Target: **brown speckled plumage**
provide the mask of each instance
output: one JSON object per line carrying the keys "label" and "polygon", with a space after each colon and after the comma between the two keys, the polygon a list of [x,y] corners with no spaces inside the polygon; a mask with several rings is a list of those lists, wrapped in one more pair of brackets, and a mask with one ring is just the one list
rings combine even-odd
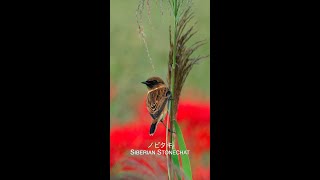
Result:
{"label": "brown speckled plumage", "polygon": [[148,91],[146,105],[147,105],[147,109],[149,113],[152,118],[152,123],[150,129],[150,135],[152,135],[155,133],[158,122],[162,120],[165,116],[167,112],[167,108],[168,100],[170,96],[170,92],[169,89],[161,78],[157,77],[152,77],[147,80],[148,81],[142,82],[142,83],[147,85]]}

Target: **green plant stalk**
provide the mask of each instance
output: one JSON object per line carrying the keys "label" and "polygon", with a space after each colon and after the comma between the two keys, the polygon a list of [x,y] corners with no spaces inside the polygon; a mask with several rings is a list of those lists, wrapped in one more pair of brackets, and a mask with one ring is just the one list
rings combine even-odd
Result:
{"label": "green plant stalk", "polygon": [[[170,89],[172,97],[172,99],[174,99],[174,93],[175,75],[176,57],[176,47],[177,25],[177,0],[173,0],[173,10],[174,24],[173,33],[174,31],[173,48],[173,62],[171,66],[171,82]],[[170,115],[170,128],[173,132],[173,122],[175,119],[175,115],[173,111],[174,107],[174,100],[172,100],[170,102],[170,111],[169,109]],[[174,163],[172,158],[170,155],[170,163],[172,165],[168,168],[170,168],[170,177],[175,177],[172,175],[174,175],[172,166]],[[173,136],[171,132],[170,135],[170,142],[173,146]],[[172,147],[170,147],[170,152],[172,149]]]}
{"label": "green plant stalk", "polygon": [[[166,157],[167,157],[167,161],[168,173],[168,179],[171,180],[170,171],[170,166],[171,168],[170,164],[170,160],[169,156],[171,155],[167,154]],[[169,132],[167,130],[166,132],[166,143],[168,144],[168,136]],[[167,119],[167,127],[169,127],[169,119]],[[166,151],[168,151],[168,146],[167,144],[166,147]],[[170,111],[170,105],[169,103],[169,108],[168,108]]]}

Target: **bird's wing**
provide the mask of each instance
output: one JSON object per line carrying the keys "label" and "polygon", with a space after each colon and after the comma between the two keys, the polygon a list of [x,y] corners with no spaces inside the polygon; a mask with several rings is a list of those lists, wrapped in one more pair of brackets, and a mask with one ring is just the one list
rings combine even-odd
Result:
{"label": "bird's wing", "polygon": [[151,91],[148,93],[147,102],[147,108],[149,112],[153,119],[158,119],[165,107],[168,99],[167,94],[167,93],[169,90],[167,87],[163,86],[164,87],[160,87],[155,90]]}

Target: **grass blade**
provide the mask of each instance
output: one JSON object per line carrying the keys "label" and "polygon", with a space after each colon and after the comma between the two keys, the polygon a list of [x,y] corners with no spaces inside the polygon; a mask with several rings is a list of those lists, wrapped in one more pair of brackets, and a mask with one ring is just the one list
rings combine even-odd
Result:
{"label": "grass blade", "polygon": [[[180,154],[180,155],[182,162],[182,167],[185,175],[188,179],[192,180],[192,174],[190,162],[189,157],[187,154]],[[178,140],[179,147],[180,151],[184,151],[187,150],[186,147],[182,132],[177,122],[178,121],[173,121],[175,127],[176,133]]]}
{"label": "grass blade", "polygon": [[[180,170],[180,166],[178,156],[177,154],[172,154],[172,156],[173,162],[176,167],[177,170]],[[176,173],[178,180],[181,180],[180,174],[181,173],[176,171]],[[173,150],[175,150],[174,146],[172,149]]]}

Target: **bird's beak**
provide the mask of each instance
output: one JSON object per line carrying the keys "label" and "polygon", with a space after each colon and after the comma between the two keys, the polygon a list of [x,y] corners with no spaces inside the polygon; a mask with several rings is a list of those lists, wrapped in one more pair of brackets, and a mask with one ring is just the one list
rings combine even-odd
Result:
{"label": "bird's beak", "polygon": [[141,82],[142,84],[146,84],[147,85],[149,83],[145,82]]}

